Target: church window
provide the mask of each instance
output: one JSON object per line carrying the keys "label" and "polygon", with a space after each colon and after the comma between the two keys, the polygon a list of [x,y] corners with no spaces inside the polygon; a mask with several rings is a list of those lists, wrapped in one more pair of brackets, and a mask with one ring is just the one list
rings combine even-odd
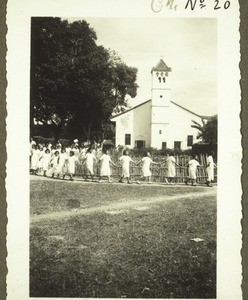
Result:
{"label": "church window", "polygon": [[163,76],[163,72],[161,72],[161,76]]}
{"label": "church window", "polygon": [[166,80],[164,76],[163,79],[164,84]]}
{"label": "church window", "polygon": [[181,149],[181,141],[174,141],[174,149]]}
{"label": "church window", "polygon": [[193,135],[188,135],[187,138],[187,146],[189,146],[189,147],[193,145]]}
{"label": "church window", "polygon": [[125,134],[125,145],[131,145],[131,134]]}
{"label": "church window", "polygon": [[161,77],[158,77],[159,82],[161,83]]}
{"label": "church window", "polygon": [[162,130],[159,130],[159,134],[162,134]]}
{"label": "church window", "polygon": [[167,143],[166,142],[162,142],[162,149],[165,150],[167,149]]}

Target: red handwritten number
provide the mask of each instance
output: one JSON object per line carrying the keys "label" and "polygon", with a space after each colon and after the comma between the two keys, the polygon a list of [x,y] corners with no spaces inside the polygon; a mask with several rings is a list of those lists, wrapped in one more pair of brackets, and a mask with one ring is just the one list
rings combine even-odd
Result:
{"label": "red handwritten number", "polygon": [[224,4],[224,8],[227,9],[230,7],[230,1],[226,1]]}

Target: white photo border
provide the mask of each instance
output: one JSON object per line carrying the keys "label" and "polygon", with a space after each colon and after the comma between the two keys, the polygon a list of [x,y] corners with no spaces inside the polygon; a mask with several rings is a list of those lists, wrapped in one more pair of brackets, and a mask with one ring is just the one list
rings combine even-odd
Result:
{"label": "white photo border", "polygon": [[[191,18],[217,18],[218,28],[218,119],[218,163],[217,230],[217,300],[236,299],[242,299],[241,283],[242,277],[241,257],[242,237],[241,220],[242,216],[241,199],[242,194],[241,181],[241,163],[242,155],[240,125],[240,103],[241,95],[239,83],[240,77],[239,63],[240,59],[239,6],[237,1],[232,1],[229,9],[213,10],[212,6],[204,10],[197,9],[193,11],[184,9],[184,5],[180,6],[180,0],[177,10],[168,10],[164,8],[158,13],[154,13],[151,8],[151,2],[142,0],[133,1],[129,0],[81,0],[59,0],[49,1],[25,0],[21,1],[9,0],[7,7],[7,24],[8,28],[7,41],[7,114],[7,175],[6,182],[8,211],[7,240],[8,255],[7,260],[8,271],[7,280],[7,300],[29,299],[29,169],[28,165],[29,149],[29,117],[30,57],[30,25],[31,17],[39,16],[78,17],[126,17]],[[35,298],[36,300],[45,298]]]}

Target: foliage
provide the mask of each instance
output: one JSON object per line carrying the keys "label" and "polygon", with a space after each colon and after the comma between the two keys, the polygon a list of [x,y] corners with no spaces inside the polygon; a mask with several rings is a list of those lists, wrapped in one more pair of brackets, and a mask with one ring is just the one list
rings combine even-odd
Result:
{"label": "foliage", "polygon": [[[62,136],[71,138],[84,136],[88,139],[93,138],[103,138],[106,132],[105,127],[107,123],[109,135],[110,131],[109,120],[113,110],[120,110],[127,105],[127,96],[135,97],[137,88],[136,79],[137,69],[126,65],[116,53],[96,44],[97,37],[95,32],[86,21],[69,22],[58,18],[40,18],[34,17],[32,21],[31,40],[31,90],[30,121],[31,129],[34,129],[33,121],[44,126],[47,132],[52,131],[56,139]],[[100,132],[100,137],[95,135]]]}
{"label": "foliage", "polygon": [[210,143],[217,144],[217,136],[218,124],[218,120],[217,115],[216,115],[207,120],[202,119],[202,124],[199,123],[193,120],[192,119],[193,125],[192,124],[191,127],[197,129],[199,132],[197,136],[197,139],[202,139],[202,142],[205,143]]}

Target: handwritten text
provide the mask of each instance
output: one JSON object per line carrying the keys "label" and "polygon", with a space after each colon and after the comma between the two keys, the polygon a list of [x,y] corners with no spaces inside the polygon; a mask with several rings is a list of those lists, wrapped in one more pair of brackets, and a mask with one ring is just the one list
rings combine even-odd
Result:
{"label": "handwritten text", "polygon": [[165,4],[166,8],[167,8],[171,10],[173,9],[176,10],[177,6],[176,1],[174,0],[152,0],[151,6],[152,10],[156,13],[160,12],[164,6]]}
{"label": "handwritten text", "polygon": [[[205,0],[187,0],[185,7],[185,9],[189,9],[193,10],[197,7],[195,6],[199,6],[200,9],[206,8],[207,5]],[[230,7],[230,1],[228,1],[214,0],[212,6],[214,10],[217,10],[222,8],[227,9]]]}

